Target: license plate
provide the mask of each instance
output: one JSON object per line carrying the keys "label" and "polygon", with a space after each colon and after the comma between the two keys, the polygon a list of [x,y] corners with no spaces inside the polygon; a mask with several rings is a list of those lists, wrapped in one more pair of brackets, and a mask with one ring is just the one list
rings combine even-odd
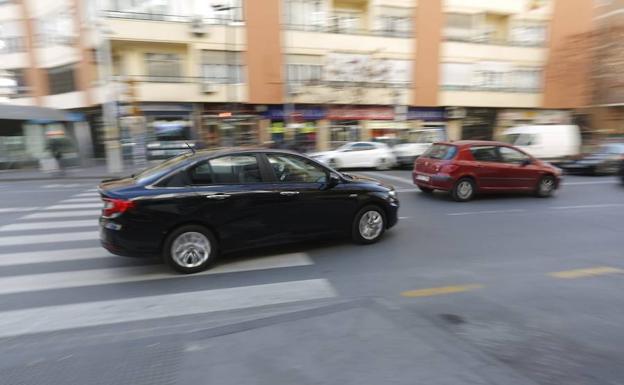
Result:
{"label": "license plate", "polygon": [[416,178],[418,180],[428,182],[430,181],[430,177],[425,175],[417,175]]}

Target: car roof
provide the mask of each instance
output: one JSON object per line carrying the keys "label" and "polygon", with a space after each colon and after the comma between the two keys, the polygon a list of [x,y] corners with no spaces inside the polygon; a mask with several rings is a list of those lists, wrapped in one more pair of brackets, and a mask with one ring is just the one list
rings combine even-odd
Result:
{"label": "car roof", "polygon": [[187,160],[192,162],[199,159],[212,158],[226,155],[230,154],[253,153],[279,153],[297,155],[304,155],[298,152],[290,150],[255,147],[239,147],[237,148],[226,148],[206,150],[196,150],[194,154],[188,157]]}
{"label": "car roof", "polygon": [[436,142],[435,144],[451,145],[459,147],[484,146],[508,146],[510,144],[497,141],[475,140],[459,140],[457,141],[448,141]]}

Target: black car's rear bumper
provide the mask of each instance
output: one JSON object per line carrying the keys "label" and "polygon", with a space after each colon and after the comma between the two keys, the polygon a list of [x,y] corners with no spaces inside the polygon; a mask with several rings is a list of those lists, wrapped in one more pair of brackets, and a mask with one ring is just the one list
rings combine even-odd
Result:
{"label": "black car's rear bumper", "polygon": [[143,258],[156,257],[160,256],[160,239],[158,238],[148,241],[144,241],[146,234],[141,234],[141,230],[132,230],[132,228],[127,228],[109,219],[100,218],[100,243],[106,250],[113,254],[126,257],[139,257]]}

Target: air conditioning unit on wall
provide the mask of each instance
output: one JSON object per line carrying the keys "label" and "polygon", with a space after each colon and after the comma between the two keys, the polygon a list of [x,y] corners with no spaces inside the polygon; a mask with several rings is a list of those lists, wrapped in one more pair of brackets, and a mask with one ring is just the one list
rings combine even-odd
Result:
{"label": "air conditioning unit on wall", "polygon": [[206,28],[202,17],[198,16],[191,18],[190,25],[190,29],[192,34],[197,37],[201,37],[205,35],[206,33]]}
{"label": "air conditioning unit on wall", "polygon": [[202,82],[201,85],[201,92],[207,94],[216,93],[218,90],[218,88],[216,84],[209,82]]}

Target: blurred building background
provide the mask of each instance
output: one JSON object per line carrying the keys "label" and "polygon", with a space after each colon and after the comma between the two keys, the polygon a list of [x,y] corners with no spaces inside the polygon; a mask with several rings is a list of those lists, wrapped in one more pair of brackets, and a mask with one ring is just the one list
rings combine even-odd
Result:
{"label": "blurred building background", "polygon": [[[449,138],[491,139],[508,126],[530,123],[578,123],[589,139],[594,131],[606,136],[624,133],[622,58],[624,39],[613,40],[624,15],[622,0],[201,0],[0,0],[0,168],[40,165],[50,156],[49,141],[62,141],[67,164],[87,164],[93,159],[107,159],[111,171],[122,167],[122,159],[148,159],[169,157],[188,144],[212,147],[243,145],[289,146],[302,150],[324,150],[352,140],[409,140],[409,132],[422,127],[444,127]],[[591,60],[597,54],[610,56],[607,62]]]}

